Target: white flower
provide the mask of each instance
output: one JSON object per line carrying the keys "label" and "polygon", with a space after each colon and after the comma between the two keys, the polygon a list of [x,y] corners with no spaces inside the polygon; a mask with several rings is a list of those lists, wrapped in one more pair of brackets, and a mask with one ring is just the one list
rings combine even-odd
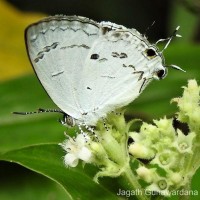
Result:
{"label": "white flower", "polygon": [[92,158],[92,153],[90,149],[88,147],[88,137],[87,139],[87,143],[86,140],[82,134],[78,134],[76,138],[74,138],[68,137],[70,138],[66,140],[61,144],[62,148],[68,153],[64,156],[64,162],[66,166],[75,167],[79,164],[78,163],[79,159],[80,159],[87,163],[91,162]]}
{"label": "white flower", "polygon": [[138,170],[137,168],[136,171],[136,172],[140,178],[144,180],[148,183],[152,182],[156,172],[156,169],[154,168],[149,169],[144,166],[139,166]]}

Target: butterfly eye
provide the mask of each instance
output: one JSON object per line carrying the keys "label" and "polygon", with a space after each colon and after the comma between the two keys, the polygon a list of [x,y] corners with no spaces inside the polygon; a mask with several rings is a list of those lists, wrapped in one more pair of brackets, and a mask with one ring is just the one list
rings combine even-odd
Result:
{"label": "butterfly eye", "polygon": [[150,58],[153,58],[157,55],[155,51],[156,50],[154,50],[150,48],[151,49],[147,49],[146,51],[146,55]]}
{"label": "butterfly eye", "polygon": [[162,69],[162,70],[157,71],[156,73],[158,78],[161,79],[162,79],[166,76],[167,72],[167,71]]}

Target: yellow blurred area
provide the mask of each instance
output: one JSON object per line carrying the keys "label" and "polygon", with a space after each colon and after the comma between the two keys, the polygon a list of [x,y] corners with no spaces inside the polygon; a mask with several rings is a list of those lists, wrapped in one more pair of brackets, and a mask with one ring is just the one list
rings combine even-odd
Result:
{"label": "yellow blurred area", "polygon": [[26,52],[24,38],[24,31],[27,26],[32,23],[40,19],[46,15],[42,14],[30,13],[25,13],[18,10],[6,2],[2,0],[0,0],[0,81],[2,81],[33,72],[32,68],[29,62]]}

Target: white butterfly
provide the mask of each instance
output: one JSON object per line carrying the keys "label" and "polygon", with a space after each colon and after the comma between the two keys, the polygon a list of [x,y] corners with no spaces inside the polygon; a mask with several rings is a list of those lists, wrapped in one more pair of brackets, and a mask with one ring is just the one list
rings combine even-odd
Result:
{"label": "white butterfly", "polygon": [[[85,17],[73,16],[51,16],[31,25],[26,30],[25,35],[28,54],[33,67],[41,83],[48,94],[58,107],[65,113],[70,116],[68,124],[74,125],[75,124],[95,125],[99,119],[106,117],[106,114],[130,103],[140,94],[152,79],[161,79],[166,76],[167,71],[162,53],[154,44],[149,43],[146,37],[134,29],[129,29],[123,26],[108,22],[104,22],[98,23]],[[179,69],[177,66],[172,67]],[[167,39],[170,41],[172,37]],[[177,31],[178,27],[173,34]]]}

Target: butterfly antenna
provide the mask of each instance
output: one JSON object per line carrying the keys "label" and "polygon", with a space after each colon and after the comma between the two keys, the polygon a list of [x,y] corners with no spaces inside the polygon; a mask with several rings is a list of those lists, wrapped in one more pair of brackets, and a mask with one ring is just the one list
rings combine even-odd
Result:
{"label": "butterfly antenna", "polygon": [[155,23],[155,21],[153,21],[151,25],[147,27],[143,35],[147,38],[147,33],[149,32],[150,28],[152,28]]}
{"label": "butterfly antenna", "polygon": [[40,108],[36,111],[30,112],[12,112],[13,114],[26,115],[35,114],[44,113],[53,112],[65,114],[62,110],[56,109],[46,109]]}
{"label": "butterfly antenna", "polygon": [[179,66],[171,64],[172,65],[166,65],[166,67],[170,67],[177,70],[184,72],[186,72],[186,71],[179,67]]}
{"label": "butterfly antenna", "polygon": [[156,42],[156,46],[159,42],[167,41],[167,42],[162,51],[161,52],[161,53],[167,48],[171,41],[174,37],[183,37],[181,35],[177,34],[178,29],[179,31],[180,26],[178,26],[173,32],[170,37],[164,39],[160,39]]}

